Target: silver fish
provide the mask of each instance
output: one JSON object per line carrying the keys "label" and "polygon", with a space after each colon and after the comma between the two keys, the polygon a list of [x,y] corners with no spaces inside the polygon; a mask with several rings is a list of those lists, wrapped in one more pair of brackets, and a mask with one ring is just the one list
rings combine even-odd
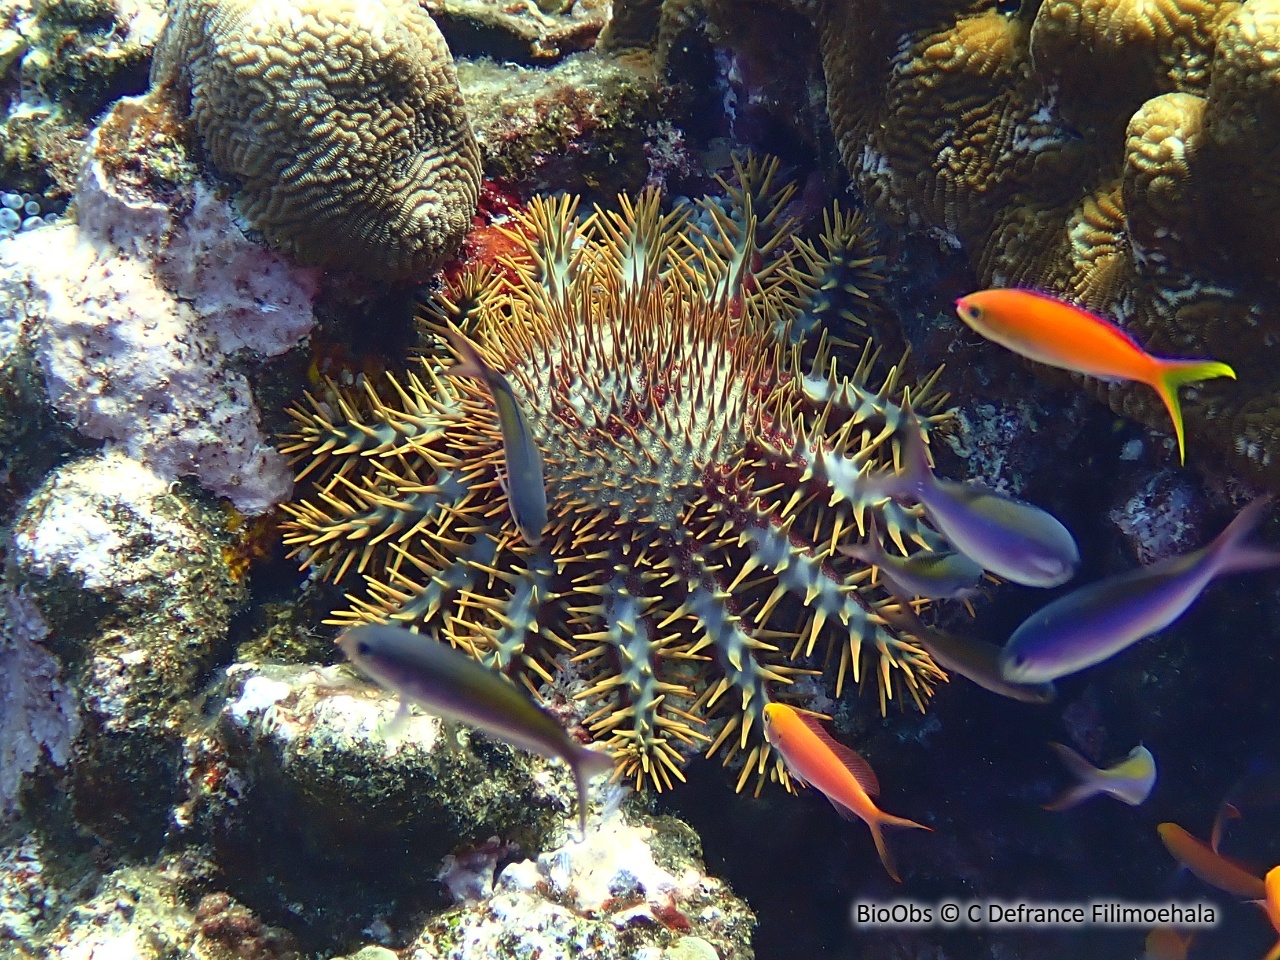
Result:
{"label": "silver fish", "polygon": [[538,545],[547,522],[547,503],[542,456],[531,430],[507,379],[487,363],[472,342],[456,328],[447,327],[442,332],[461,360],[446,372],[451,376],[480,379],[495,403],[503,439],[506,478],[503,482],[512,515],[524,541],[532,546]]}
{"label": "silver fish", "polygon": [[1221,575],[1280,566],[1280,552],[1246,545],[1243,541],[1262,518],[1271,498],[1264,496],[1251,502],[1211,544],[1197,551],[1114,576],[1070,592],[1031,615],[1013,632],[1001,654],[1001,672],[1006,679],[1022,683],[1051,681],[1093,666],[1173,623],[1190,607],[1212,580]]}
{"label": "silver fish", "polygon": [[580,826],[585,834],[589,778],[614,771],[614,762],[608,755],[585,748],[570,738],[562,726],[513,684],[469,656],[435,640],[400,627],[385,625],[361,625],[347,630],[336,642],[349,659],[383,688],[400,696],[400,706],[391,727],[403,725],[411,702],[442,718],[463,722],[512,745],[551,758],[560,758],[572,771],[577,788]]}

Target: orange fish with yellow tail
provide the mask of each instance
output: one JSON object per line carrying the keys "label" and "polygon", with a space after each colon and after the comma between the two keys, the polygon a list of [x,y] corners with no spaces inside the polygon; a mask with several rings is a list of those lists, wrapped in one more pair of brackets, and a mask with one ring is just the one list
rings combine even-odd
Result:
{"label": "orange fish with yellow tail", "polygon": [[957,299],[956,309],[963,322],[988,339],[1036,362],[1106,380],[1130,380],[1150,385],[1162,399],[1172,419],[1181,459],[1185,463],[1185,437],[1178,391],[1184,384],[1221,377],[1236,378],[1231,366],[1217,361],[1168,359],[1151,356],[1123,331],[1092,313],[1051,297],[1024,289],[988,289]]}
{"label": "orange fish with yellow tail", "polygon": [[[1264,880],[1265,896],[1261,901],[1255,901],[1265,912],[1277,934],[1280,935],[1280,866],[1275,866],[1267,873]],[[1280,960],[1280,939],[1265,956],[1262,960]]]}
{"label": "orange fish with yellow tail", "polygon": [[884,813],[872,801],[880,792],[876,774],[862,757],[833,738],[814,717],[807,716],[784,704],[770,703],[764,707],[764,727],[766,739],[782,757],[794,779],[821,791],[847,820],[857,816],[867,823],[883,866],[895,881],[901,881],[885,843],[883,832],[885,826],[931,830],[928,826]]}

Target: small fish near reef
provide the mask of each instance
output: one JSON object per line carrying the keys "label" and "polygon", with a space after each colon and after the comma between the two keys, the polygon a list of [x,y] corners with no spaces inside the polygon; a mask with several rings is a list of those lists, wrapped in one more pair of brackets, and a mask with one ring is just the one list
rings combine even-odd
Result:
{"label": "small fish near reef", "polygon": [[1280,552],[1242,543],[1264,516],[1271,499],[1264,496],[1248,504],[1211,544],[1199,550],[1114,576],[1069,593],[1034,613],[1013,632],[1001,655],[1001,672],[1006,679],[1022,683],[1047,682],[1073,674],[1104,661],[1142,639],[1160,631],[1181,617],[1213,579],[1219,576],[1280,566]]}
{"label": "small fish near reef", "polygon": [[1259,900],[1266,896],[1264,881],[1233,860],[1213,850],[1210,845],[1200,840],[1175,823],[1160,823],[1157,829],[1161,840],[1172,855],[1195,876],[1207,884],[1242,899]]}
{"label": "small fish near reef", "polygon": [[879,794],[878,779],[869,764],[855,752],[832,738],[815,717],[807,716],[784,704],[773,702],[764,707],[765,738],[782,757],[794,779],[818,789],[847,820],[857,815],[870,828],[877,851],[886,870],[896,883],[901,881],[884,839],[883,830],[885,826],[931,830],[928,826],[885,813],[876,806],[873,799]]}
{"label": "small fish near reef", "polygon": [[1134,748],[1123,761],[1104,769],[1096,768],[1077,752],[1060,743],[1049,743],[1078,782],[1050,803],[1044,805],[1045,810],[1060,811],[1069,809],[1096,795],[1107,794],[1131,806],[1141,805],[1150,795],[1158,778],[1154,756],[1145,746],[1140,745]]}
{"label": "small fish near reef", "polygon": [[983,336],[1027,358],[1043,364],[1105,380],[1128,380],[1147,384],[1155,390],[1167,408],[1173,424],[1181,462],[1185,462],[1185,436],[1178,391],[1185,384],[1221,377],[1236,378],[1231,366],[1217,361],[1169,359],[1152,356],[1114,324],[1085,310],[1049,296],[1024,289],[990,289],[964,296],[955,301],[957,312],[963,322]]}
{"label": "small fish near reef", "polygon": [[840,553],[874,566],[891,593],[905,602],[917,597],[933,599],[963,599],[972,595],[983,574],[983,568],[960,552],[920,550],[908,557],[895,556],[886,550],[873,514],[868,514],[867,542],[839,547]]}
{"label": "small fish near reef", "polygon": [[561,725],[512,683],[464,653],[428,637],[400,627],[384,625],[361,625],[345,631],[336,642],[349,659],[383,688],[400,696],[400,708],[391,723],[392,732],[405,724],[411,702],[442,718],[463,722],[516,747],[548,757],[561,759],[572,771],[577,788],[579,824],[585,836],[589,778],[613,772],[615,763],[607,754],[587,749],[574,741]]}
{"label": "small fish near reef", "polygon": [[1001,648],[994,644],[951,633],[923,623],[905,601],[895,612],[888,607],[880,607],[877,612],[891,622],[899,622],[916,637],[917,641],[942,669],[961,675],[986,690],[1004,697],[1028,703],[1045,704],[1052,702],[1056,696],[1056,688],[1052,683],[1034,684],[1020,684],[1005,680],[1000,670],[999,657]]}
{"label": "small fish near reef", "polygon": [[910,499],[922,505],[930,521],[955,549],[985,570],[1010,581],[1029,586],[1054,587],[1071,579],[1079,562],[1079,551],[1071,534],[1057,519],[1043,510],[984,487],[938,478],[933,472],[918,423],[912,413],[903,446],[903,473],[875,478],[872,482],[877,491],[896,499]]}
{"label": "small fish near reef", "polygon": [[501,429],[506,467],[504,486],[512,516],[525,542],[532,546],[539,545],[548,517],[543,463],[540,450],[512,389],[505,377],[486,362],[476,347],[464,334],[452,327],[444,327],[442,332],[461,360],[447,372],[450,376],[476,378],[484,384],[495,404]]}

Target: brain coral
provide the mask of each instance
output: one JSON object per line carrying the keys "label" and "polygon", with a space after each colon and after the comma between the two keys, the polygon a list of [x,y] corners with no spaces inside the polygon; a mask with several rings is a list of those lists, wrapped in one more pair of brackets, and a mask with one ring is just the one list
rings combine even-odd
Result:
{"label": "brain coral", "polygon": [[[1024,285],[1053,291],[1118,320],[1152,352],[1218,358],[1236,366],[1240,382],[1202,385],[1186,404],[1193,449],[1216,449],[1280,489],[1280,268],[1280,0],[1047,0],[1017,4],[956,0],[903,4],[890,0],[815,0],[801,5],[819,32],[831,119],[845,165],[876,210],[897,226],[926,231],[967,253],[983,286]],[[1119,384],[1096,384],[1113,409],[1165,429],[1158,403],[1147,392]]]}
{"label": "brain coral", "polygon": [[[856,542],[869,509],[904,549],[936,549],[942,541],[916,514],[869,492],[868,474],[893,468],[897,436],[905,429],[898,367],[882,371],[870,343],[850,376],[840,375],[821,335],[803,335],[865,303],[865,237],[857,217],[829,216],[821,247],[796,239],[776,219],[788,192],[767,189],[772,172],[749,167],[744,177],[762,188],[736,190],[727,206],[713,200],[663,216],[654,191],[583,219],[574,215],[575,201],[535,202],[512,234],[519,251],[503,271],[466,274],[437,305],[439,316],[465,327],[509,379],[544,456],[550,522],[537,547],[528,546],[516,531],[496,474],[503,453],[493,405],[478,382],[449,378],[439,358],[427,357],[414,373],[347,391],[331,387],[293,412],[298,426],[287,447],[313,485],[308,498],[292,506],[285,539],[307,563],[333,579],[362,574],[365,584],[333,622],[399,621],[449,640],[532,687],[580,676],[577,696],[590,703],[587,726],[614,754],[623,776],[665,790],[694,746],[746,758],[739,782],[786,775],[761,738],[762,706],[789,693],[796,676],[829,663],[838,691],[848,678],[878,686],[881,710],[891,698],[923,706],[942,674],[920,647],[877,612],[889,600],[867,566],[842,555],[840,546]],[[912,394],[915,404],[930,407],[931,379]]]}
{"label": "brain coral", "polygon": [[152,73],[153,85],[170,87],[189,101],[193,124],[215,169],[238,183],[237,203],[248,221],[271,241],[304,262],[353,267],[376,277],[419,278],[449,254],[467,230],[477,202],[480,173],[479,152],[466,115],[450,53],[437,26],[415,0],[175,0],[156,52]]}

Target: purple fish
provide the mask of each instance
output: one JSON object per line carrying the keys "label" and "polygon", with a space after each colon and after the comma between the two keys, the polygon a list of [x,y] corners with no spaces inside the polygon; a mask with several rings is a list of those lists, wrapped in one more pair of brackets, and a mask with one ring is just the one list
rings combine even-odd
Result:
{"label": "purple fish", "polygon": [[985,487],[938,478],[932,473],[918,421],[913,414],[908,421],[903,449],[904,473],[875,480],[880,491],[892,497],[913,500],[923,506],[931,523],[956,550],[986,570],[1008,580],[1028,586],[1049,587],[1060,585],[1071,578],[1079,562],[1079,551],[1069,531],[1058,520],[1045,511]]}
{"label": "purple fish", "polygon": [[1213,542],[1202,549],[1108,578],[1071,592],[1036,612],[1015,630],[1001,654],[1001,672],[1006,679],[1021,683],[1049,682],[1101,662],[1174,622],[1185,612],[1212,580],[1221,575],[1280,566],[1280,552],[1246,545],[1242,541],[1258,525],[1271,501],[1266,495],[1251,502]]}

